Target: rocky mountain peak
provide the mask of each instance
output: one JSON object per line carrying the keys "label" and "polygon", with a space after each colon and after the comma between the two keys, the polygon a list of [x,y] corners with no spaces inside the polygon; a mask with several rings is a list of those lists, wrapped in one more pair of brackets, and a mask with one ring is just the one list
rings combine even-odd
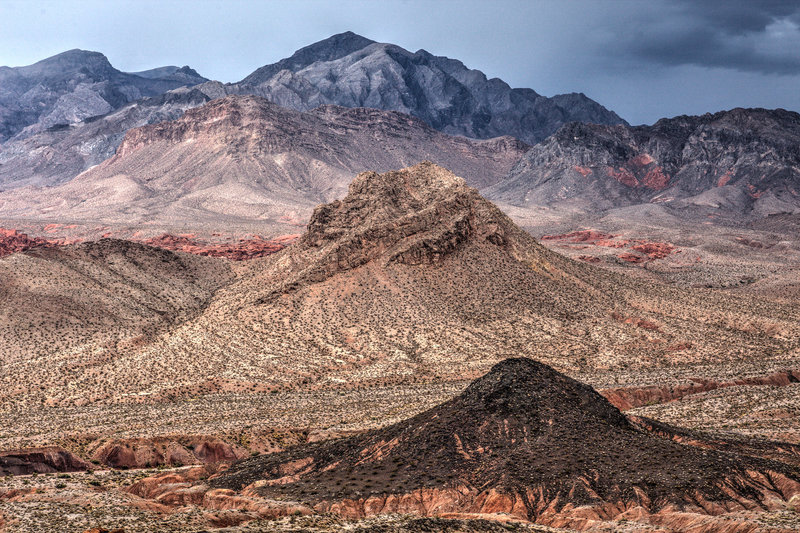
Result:
{"label": "rocky mountain peak", "polygon": [[478,242],[486,241],[498,245],[506,244],[508,235],[514,227],[509,219],[451,172],[430,162],[426,161],[412,167],[382,174],[367,172],[358,175],[351,185],[347,197],[319,207],[315,210],[301,243],[304,248],[324,248],[328,253],[322,264],[326,265],[325,270],[354,267],[379,258],[388,263],[395,262],[409,264],[436,263],[469,241]]}
{"label": "rocky mountain peak", "polygon": [[282,70],[297,71],[319,61],[323,62],[332,61],[339,59],[364,48],[376,42],[356,34],[351,31],[346,31],[309,45],[298,50],[291,56],[276,63],[263,66],[255,71],[239,83],[246,84],[256,84],[263,83]]}
{"label": "rocky mountain peak", "polygon": [[424,161],[419,164],[400,171],[381,174],[376,172],[365,172],[358,175],[349,186],[349,195],[370,196],[376,199],[380,198],[399,206],[415,203],[423,204],[433,200],[438,197],[450,194],[450,189],[466,190],[466,184],[462,178],[455,176],[452,172],[429,161]]}
{"label": "rocky mountain peak", "polygon": [[42,60],[26,68],[33,70],[44,71],[48,71],[52,70],[54,74],[60,74],[86,69],[93,72],[98,70],[104,72],[114,69],[105,55],[99,52],[77,49],[73,49]]}
{"label": "rocky mountain peak", "polygon": [[539,142],[568,121],[617,124],[626,122],[617,115],[580,93],[544,97],[529,89],[514,89],[498,78],[488,79],[483,72],[468,67],[456,59],[434,55],[425,50],[411,52],[393,44],[375,42],[347,31],[299,50],[289,58],[260,68],[232,87],[232,92],[261,94],[286,107],[307,111],[323,104],[334,104],[350,107],[366,107],[398,111],[418,117],[434,128],[447,133],[482,139],[510,135],[529,143]]}

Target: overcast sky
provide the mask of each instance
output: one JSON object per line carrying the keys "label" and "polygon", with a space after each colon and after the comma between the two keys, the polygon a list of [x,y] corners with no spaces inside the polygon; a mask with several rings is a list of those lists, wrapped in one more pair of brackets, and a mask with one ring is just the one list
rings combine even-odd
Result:
{"label": "overcast sky", "polygon": [[709,112],[741,106],[800,110],[800,0],[737,0],[508,0],[304,1],[102,0],[0,0],[0,65],[23,66],[73,47],[103,52],[118,70],[137,71],[164,65],[189,65],[206,77],[228,82],[240,80],[258,67],[291,55],[296,49],[348,29],[374,40],[396,44],[413,51],[423,48],[436,55],[446,55],[518,87],[529,87],[546,96],[567,92],[583,92],[633,123],[651,123],[661,117]]}

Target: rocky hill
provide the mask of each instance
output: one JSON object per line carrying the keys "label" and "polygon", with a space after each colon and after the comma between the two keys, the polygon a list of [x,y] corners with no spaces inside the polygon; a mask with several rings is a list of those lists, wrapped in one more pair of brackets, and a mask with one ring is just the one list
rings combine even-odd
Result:
{"label": "rocky hill", "polygon": [[[4,304],[0,310],[0,356],[6,369],[33,366],[39,368],[28,379],[13,371],[3,371],[0,381],[6,399],[27,392],[25,384],[30,378],[53,386],[70,388],[73,372],[93,372],[91,368],[103,362],[112,364],[115,354],[141,345],[162,329],[196,315],[205,305],[217,288],[231,279],[230,267],[225,263],[208,258],[176,253],[129,242],[107,239],[96,242],[51,248],[40,247],[0,259],[0,297]],[[85,402],[111,392],[94,389],[73,392]],[[41,357],[48,362],[40,367],[36,360]]]}
{"label": "rocky hill", "polygon": [[[395,112],[327,106],[305,113],[284,109],[263,98],[251,96],[230,96],[187,111],[181,118],[130,130],[112,158],[60,187],[10,190],[0,196],[3,214],[8,217],[66,220],[87,220],[126,224],[153,223],[171,224],[187,228],[205,223],[223,228],[235,220],[258,221],[263,227],[283,223],[304,224],[314,206],[343,194],[353,174],[368,169],[388,170],[428,160],[449,166],[476,186],[488,186],[500,180],[529,146],[509,137],[480,141],[441,134],[418,119]],[[129,123],[149,116],[139,106],[119,110],[125,118],[106,117],[96,122],[116,120]],[[197,93],[193,91],[170,98],[176,114],[192,102]],[[64,141],[74,143],[73,136]]]}
{"label": "rocky hill", "polygon": [[[640,430],[590,387],[530,359],[518,358],[503,360],[454,399],[416,416],[382,429],[347,438],[298,447],[283,453],[245,460],[210,481],[210,487],[239,490],[248,495],[302,503],[318,511],[332,512],[355,518],[375,514],[405,512],[427,515],[454,513],[504,514],[549,525],[582,529],[605,520],[626,519],[665,525],[703,521],[703,515],[716,515],[740,509],[781,506],[775,500],[786,502],[800,491],[800,469],[782,463],[692,447]],[[719,523],[731,524],[732,518]]]}
{"label": "rocky hill", "polygon": [[657,203],[676,208],[691,208],[742,216],[800,212],[800,114],[783,110],[736,109],[719,113],[662,119],[652,126],[633,127],[569,124],[526,154],[502,183],[486,192],[494,200],[519,206],[548,205],[594,211],[644,203]]}
{"label": "rocky hill", "polygon": [[148,96],[155,96],[184,85],[193,85],[208,81],[189,68],[177,70],[161,77],[144,77],[122,72],[114,68],[103,54],[75,49],[65,52],[24,67],[0,67],[0,143],[14,136],[28,136],[52,128],[60,128],[87,118],[102,115],[127,103]]}
{"label": "rocky hill", "polygon": [[547,98],[530,89],[513,89],[499,78],[488,79],[481,71],[469,69],[459,61],[420,50],[412,53],[396,45],[375,42],[350,32],[345,32],[303,48],[289,58],[260,68],[238,83],[225,87],[226,91],[262,95],[283,106],[300,110],[311,109],[323,104],[333,104],[349,107],[367,107],[398,111],[418,117],[436,129],[451,134],[483,139],[507,135],[532,143],[542,140],[566,122],[576,121],[606,124],[625,124],[620,117],[579,92]]}
{"label": "rocky hill", "polygon": [[[694,296],[676,289],[637,282],[565,258],[547,250],[458,177],[436,165],[425,163],[396,172],[359,174],[345,198],[316,208],[305,233],[296,243],[271,256],[243,264],[235,281],[219,289],[198,316],[119,356],[113,369],[74,376],[74,382],[88,389],[100,387],[118,391],[117,402],[132,393],[149,401],[219,390],[218,376],[227,376],[238,390],[282,390],[409,386],[414,383],[446,383],[476,376],[501,359],[525,354],[573,372],[592,373],[628,367],[642,380],[642,372],[743,358],[757,353],[761,364],[795,348],[797,327],[794,308],[707,292]],[[61,398],[64,392],[56,384],[47,394]],[[33,390],[31,400],[44,392]]]}

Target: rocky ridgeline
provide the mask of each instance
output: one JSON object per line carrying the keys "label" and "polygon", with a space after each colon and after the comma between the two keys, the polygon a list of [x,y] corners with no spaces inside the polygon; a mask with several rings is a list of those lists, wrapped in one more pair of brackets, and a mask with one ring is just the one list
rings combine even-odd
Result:
{"label": "rocky ridgeline", "polygon": [[550,98],[540,95],[531,89],[514,89],[498,78],[488,79],[481,71],[468,68],[460,61],[432,54],[422,49],[414,53],[395,45],[375,42],[350,32],[345,32],[303,48],[287,59],[258,69],[239,83],[217,88],[228,92],[260,94],[283,106],[300,110],[312,109],[322,104],[334,104],[349,107],[366,107],[398,111],[418,117],[433,127],[446,133],[482,139],[509,135],[530,143],[541,141],[565,123],[575,121],[609,124],[625,124],[623,119],[581,93],[562,94]]}
{"label": "rocky ridgeline", "polygon": [[510,173],[508,179],[486,192],[489,198],[517,205],[568,205],[589,210],[599,210],[641,203],[659,203],[674,207],[705,208],[735,214],[766,215],[785,212],[800,212],[800,115],[786,110],[735,109],[712,114],[661,119],[652,126],[569,124],[527,153]]}

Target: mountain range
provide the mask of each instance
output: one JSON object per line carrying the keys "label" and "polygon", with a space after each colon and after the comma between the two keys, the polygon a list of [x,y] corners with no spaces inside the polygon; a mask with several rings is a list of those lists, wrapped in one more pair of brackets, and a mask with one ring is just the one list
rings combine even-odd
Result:
{"label": "mountain range", "polygon": [[761,217],[779,213],[800,213],[800,114],[786,110],[735,109],[701,116],[683,116],[660,120],[651,126],[606,125],[570,123],[525,154],[503,181],[485,192],[493,200],[518,206],[543,205],[594,212],[636,204],[655,203],[666,206],[732,214],[742,219],[750,215]]}
{"label": "mountain range", "polygon": [[304,110],[324,104],[334,104],[349,107],[368,107],[398,111],[418,117],[436,129],[451,134],[483,139],[505,135],[510,135],[529,143],[541,141],[563,124],[572,121],[594,122],[604,124],[626,124],[619,116],[579,92],[547,98],[530,89],[514,89],[498,78],[488,79],[481,71],[469,69],[460,61],[431,54],[424,50],[411,52],[395,45],[375,42],[350,32],[344,32],[299,50],[289,58],[260,68],[236,84],[224,87],[226,91],[260,94],[285,107]]}
{"label": "mountain range", "polygon": [[[370,170],[384,171],[428,160],[450,167],[474,186],[484,187],[497,183],[530,146],[510,137],[476,140],[446,135],[427,126],[422,120],[396,112],[325,105],[304,113],[284,108],[258,96],[228,96],[186,111],[180,119],[130,129],[113,157],[58,187],[14,189],[0,195],[0,208],[6,217],[83,221],[87,220],[126,225],[203,226],[219,229],[236,221],[259,224],[263,232],[270,224],[303,224],[315,206],[343,195],[354,173]],[[190,99],[195,91],[183,94]]]}
{"label": "mountain range", "polygon": [[181,86],[198,84],[207,80],[189,68],[150,71],[144,76],[122,72],[114,68],[103,54],[74,49],[24,67],[0,67],[0,143],[14,136],[26,137],[51,128],[63,128],[70,124],[92,117],[103,115],[127,103],[144,97],[157,95]]}
{"label": "mountain range", "polygon": [[29,67],[6,68],[0,74],[0,104],[0,144],[0,190],[33,184],[45,186],[62,183],[114,154],[127,129],[178,117],[186,109],[229,94],[262,96],[287,108],[304,111],[328,104],[346,107],[366,107],[401,112],[420,118],[430,126],[445,133],[481,139],[510,135],[528,143],[540,141],[566,122],[577,120],[621,125],[625,121],[580,93],[544,97],[529,89],[513,89],[499,79],[488,79],[480,71],[470,70],[457,60],[435,56],[421,50],[414,54],[392,44],[377,43],[347,31],[298,50],[290,57],[260,68],[236,84],[207,81],[190,68],[165,67],[129,74],[113,69],[103,54],[75,50],[49,58]]}

